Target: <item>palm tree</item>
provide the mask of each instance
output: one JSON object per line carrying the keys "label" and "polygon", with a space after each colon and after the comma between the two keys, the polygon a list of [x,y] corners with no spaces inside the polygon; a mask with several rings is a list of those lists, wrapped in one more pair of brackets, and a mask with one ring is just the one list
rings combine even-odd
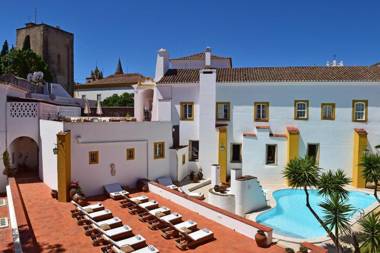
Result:
{"label": "palm tree", "polygon": [[340,233],[344,233],[350,231],[350,216],[353,211],[352,205],[346,203],[346,198],[343,198],[341,195],[333,193],[323,202],[319,205],[323,209],[324,215],[323,220],[328,227],[329,227],[330,231],[334,231],[335,236],[336,240],[334,243],[336,247],[336,252],[339,252],[341,248],[339,241],[339,237]]}
{"label": "palm tree", "polygon": [[315,163],[314,159],[307,157],[302,158],[297,158],[290,161],[285,168],[283,172],[284,177],[287,179],[289,185],[293,188],[301,188],[304,190],[306,197],[306,205],[312,214],[328,234],[332,241],[336,242],[335,236],[311,206],[310,203],[310,198],[308,190],[311,187],[317,187],[319,183],[319,175],[320,169]]}
{"label": "palm tree", "polygon": [[318,193],[325,197],[331,196],[336,194],[341,198],[345,199],[348,198],[348,194],[349,192],[343,187],[346,185],[350,183],[351,179],[345,175],[344,171],[340,169],[339,169],[334,173],[333,171],[329,170],[326,172],[324,172],[320,175],[318,183]]}
{"label": "palm tree", "polygon": [[380,215],[373,212],[371,213],[365,217],[359,222],[362,228],[362,231],[361,231],[363,235],[364,241],[361,247],[362,251],[362,253],[373,253],[380,252]]}
{"label": "palm tree", "polygon": [[377,191],[377,186],[380,180],[380,155],[376,153],[377,154],[371,153],[367,153],[363,156],[361,164],[363,167],[363,177],[365,178],[366,182],[373,182],[375,186],[374,189],[374,195],[378,202],[380,202],[380,199],[378,198]]}

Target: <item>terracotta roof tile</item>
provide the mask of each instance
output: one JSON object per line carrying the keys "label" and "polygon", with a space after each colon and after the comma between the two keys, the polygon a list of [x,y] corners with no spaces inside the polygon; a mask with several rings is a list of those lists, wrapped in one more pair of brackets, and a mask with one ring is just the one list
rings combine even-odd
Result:
{"label": "terracotta roof tile", "polygon": [[298,134],[299,133],[299,129],[296,127],[292,126],[288,126],[287,129],[288,133],[293,134]]}
{"label": "terracotta roof tile", "polygon": [[359,134],[366,135],[367,135],[367,131],[365,129],[361,128],[356,128],[353,130]]}
{"label": "terracotta roof tile", "polygon": [[[371,82],[380,81],[380,67],[374,66],[354,66],[332,67],[318,67],[306,66],[304,67],[260,67],[238,68],[227,68],[217,69],[217,82],[223,83],[240,82],[304,82],[312,82],[333,81],[337,82],[342,81],[366,81]],[[170,69],[158,83],[159,84],[188,83],[199,83],[199,69]]]}
{"label": "terracotta roof tile", "polygon": [[[170,60],[172,61],[173,60],[204,60],[205,58],[205,52],[200,52],[202,53],[198,53],[187,56],[175,58],[171,58]],[[231,57],[224,57],[211,54],[211,59],[227,59],[231,60]]]}

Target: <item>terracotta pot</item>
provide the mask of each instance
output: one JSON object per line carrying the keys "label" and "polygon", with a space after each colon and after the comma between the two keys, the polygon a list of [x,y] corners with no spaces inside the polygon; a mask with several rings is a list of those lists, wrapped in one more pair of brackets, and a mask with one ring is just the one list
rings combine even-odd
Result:
{"label": "terracotta pot", "polygon": [[267,238],[265,234],[262,230],[258,230],[255,236],[255,240],[258,246],[262,248],[263,248],[267,247]]}

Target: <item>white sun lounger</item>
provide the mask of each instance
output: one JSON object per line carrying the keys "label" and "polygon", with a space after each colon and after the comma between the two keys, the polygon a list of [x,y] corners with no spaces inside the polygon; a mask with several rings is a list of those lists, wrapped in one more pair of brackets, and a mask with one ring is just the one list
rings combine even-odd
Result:
{"label": "white sun lounger", "polygon": [[166,186],[167,188],[175,190],[179,188],[173,183],[171,178],[169,177],[159,177],[158,179],[157,177],[157,182],[162,185]]}
{"label": "white sun lounger", "polygon": [[172,213],[168,215],[161,217],[160,220],[166,222],[166,223],[170,223],[174,221],[178,220],[182,218],[182,215],[178,213],[174,213],[176,212]]}
{"label": "white sun lounger", "polygon": [[188,235],[193,241],[197,241],[201,239],[209,236],[213,234],[213,232],[205,228],[204,228],[189,234]]}
{"label": "white sun lounger", "polygon": [[[132,252],[134,253],[159,253],[159,250],[155,247],[153,245],[149,245],[145,247],[137,250],[135,251]],[[112,246],[112,249],[114,253],[123,253],[125,252],[115,246]]]}
{"label": "white sun lounger", "polygon": [[85,213],[85,215],[89,218],[94,221],[98,221],[106,219],[108,219],[112,218],[112,213],[109,209],[105,209],[100,211],[89,213]]}
{"label": "white sun lounger", "polygon": [[95,227],[99,227],[105,230],[107,229],[105,228],[111,228],[115,227],[119,224],[122,225],[122,222],[120,218],[118,217],[113,217],[113,218],[97,222],[94,222],[93,225]]}
{"label": "white sun lounger", "polygon": [[137,196],[135,197],[129,198],[129,200],[135,203],[138,203],[148,201],[149,199],[147,196],[143,195],[139,196]]}
{"label": "white sun lounger", "polygon": [[123,189],[119,183],[112,183],[114,184],[109,184],[104,186],[104,188],[107,194],[113,199],[119,199],[123,197],[124,196],[126,196],[130,193]]}
{"label": "white sun lounger", "polygon": [[186,232],[186,230],[195,228],[197,225],[197,223],[191,220],[186,220],[188,221],[185,221],[175,225],[174,226],[175,229],[181,232]]}
{"label": "white sun lounger", "polygon": [[146,209],[150,209],[156,206],[158,206],[158,202],[154,200],[153,201],[149,201],[144,203],[139,204],[140,207]]}
{"label": "white sun lounger", "polygon": [[136,235],[125,239],[116,241],[109,237],[103,234],[102,236],[103,238],[111,243],[119,249],[123,250],[123,247],[129,247],[127,246],[134,247],[143,246],[145,243],[145,239],[144,237],[140,235]]}
{"label": "white sun lounger", "polygon": [[149,215],[150,214],[154,216],[159,213],[166,213],[170,212],[170,209],[166,207],[162,206],[164,207],[160,207],[149,211]]}
{"label": "white sun lounger", "polygon": [[116,240],[122,236],[125,238],[125,237],[133,235],[132,234],[132,228],[127,225],[123,225],[123,226],[107,230],[103,230],[99,228],[98,231],[104,234],[110,238],[111,238],[114,240]]}
{"label": "white sun lounger", "polygon": [[71,201],[71,203],[75,205],[76,209],[83,212],[89,213],[97,211],[103,210],[104,208],[103,204],[99,202],[97,203],[84,206],[80,206],[79,204],[74,201]]}

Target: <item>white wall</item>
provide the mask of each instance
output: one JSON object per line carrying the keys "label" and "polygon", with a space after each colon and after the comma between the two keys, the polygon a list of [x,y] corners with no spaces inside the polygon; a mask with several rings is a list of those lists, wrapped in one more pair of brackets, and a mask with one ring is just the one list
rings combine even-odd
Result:
{"label": "white wall", "polygon": [[[334,82],[325,83],[321,82],[315,83],[272,83],[268,82],[264,83],[221,83],[217,84],[216,101],[231,101],[231,120],[228,127],[228,142],[242,142],[243,133],[247,131],[256,132],[255,125],[269,125],[273,133],[285,133],[286,126],[296,126],[300,131],[300,155],[306,155],[307,143],[320,143],[320,167],[328,169],[344,169],[348,176],[352,175],[353,132],[355,128],[363,128],[367,130],[369,143],[372,148],[380,143],[380,100],[378,96],[380,89],[380,83]],[[280,161],[287,155],[279,149],[279,166],[268,170],[262,166],[265,149],[258,146],[266,144],[261,142],[262,138],[255,140],[251,138],[244,138],[243,149],[243,174],[252,174],[260,179],[272,180],[272,183],[283,182],[281,172],[283,165]],[[367,123],[360,123],[352,122],[352,103],[353,99],[367,99],[369,103],[368,115],[369,119]],[[270,103],[270,121],[266,123],[253,122],[253,103],[261,101]],[[309,120],[294,120],[294,100],[309,100]],[[320,103],[336,102],[336,119],[332,121],[320,120]],[[269,138],[268,142],[282,143],[282,141]]]}
{"label": "white wall", "polygon": [[[128,184],[133,186],[138,178],[144,178],[155,179],[161,176],[170,176],[170,154],[169,149],[172,145],[172,131],[170,122],[90,122],[86,123],[64,123],[64,129],[71,131],[72,140],[71,173],[72,180],[78,180],[85,194],[90,195],[101,194],[103,185],[117,182],[123,184]],[[165,141],[165,159],[154,159],[153,154],[153,150],[154,142]],[[99,151],[99,164],[89,165],[88,151]],[[126,149],[130,147],[135,147],[135,160],[126,160]],[[116,171],[116,175],[112,177],[110,167],[111,162],[115,165]]]}
{"label": "white wall", "polygon": [[40,122],[40,165],[39,176],[42,181],[49,187],[56,190],[58,187],[57,182],[58,178],[57,173],[57,155],[53,154],[53,149],[56,148],[57,138],[56,136],[58,132],[63,131],[63,122],[45,120],[41,119]]}

